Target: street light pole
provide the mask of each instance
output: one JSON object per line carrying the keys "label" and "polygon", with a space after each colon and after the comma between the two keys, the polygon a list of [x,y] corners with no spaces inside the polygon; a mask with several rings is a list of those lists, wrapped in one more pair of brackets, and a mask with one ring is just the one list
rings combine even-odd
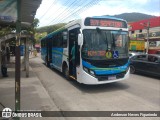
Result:
{"label": "street light pole", "polygon": [[[20,111],[20,90],[21,86],[20,81],[21,83],[20,78],[20,72],[21,74],[20,69],[21,69],[20,58],[20,41],[21,25],[21,0],[17,0],[17,14],[16,29],[16,35],[17,33],[16,39],[15,54],[16,52],[15,59],[15,110],[16,112]],[[19,120],[20,120],[20,117],[17,117],[14,119]]]}
{"label": "street light pole", "polygon": [[150,22],[148,20],[147,24],[146,29],[147,27],[147,43],[146,54],[148,54],[149,48],[149,34]]}

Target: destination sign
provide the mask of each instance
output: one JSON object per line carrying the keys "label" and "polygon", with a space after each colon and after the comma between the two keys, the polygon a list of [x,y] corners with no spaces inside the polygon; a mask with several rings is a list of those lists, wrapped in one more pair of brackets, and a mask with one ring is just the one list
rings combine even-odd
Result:
{"label": "destination sign", "polygon": [[94,26],[109,27],[123,28],[127,28],[127,24],[123,21],[109,19],[95,18],[86,18],[85,23],[83,23],[87,26]]}

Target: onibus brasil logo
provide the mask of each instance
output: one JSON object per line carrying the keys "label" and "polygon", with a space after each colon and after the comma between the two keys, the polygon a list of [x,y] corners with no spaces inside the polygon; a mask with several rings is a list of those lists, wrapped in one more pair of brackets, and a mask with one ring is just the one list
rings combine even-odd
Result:
{"label": "onibus brasil logo", "polygon": [[9,108],[4,108],[2,111],[2,118],[6,118],[15,117],[42,117],[41,112],[32,112],[34,111],[30,112],[32,111],[27,111],[23,112],[25,111],[20,111],[17,113],[18,112],[14,112]]}
{"label": "onibus brasil logo", "polygon": [[9,108],[4,108],[2,112],[2,117],[5,118],[10,118],[12,115],[12,110]]}

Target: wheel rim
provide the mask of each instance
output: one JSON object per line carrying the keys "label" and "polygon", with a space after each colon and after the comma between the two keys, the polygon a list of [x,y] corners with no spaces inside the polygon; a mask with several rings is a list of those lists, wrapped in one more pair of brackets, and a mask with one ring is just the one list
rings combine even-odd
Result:
{"label": "wheel rim", "polygon": [[65,67],[64,74],[66,78],[69,78],[69,72],[68,67]]}

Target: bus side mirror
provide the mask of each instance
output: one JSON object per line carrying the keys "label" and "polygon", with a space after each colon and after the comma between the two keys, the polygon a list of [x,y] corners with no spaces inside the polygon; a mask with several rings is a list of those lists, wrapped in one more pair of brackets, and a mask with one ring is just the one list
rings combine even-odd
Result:
{"label": "bus side mirror", "polygon": [[83,43],[83,34],[79,33],[81,34],[78,34],[78,45],[82,45]]}

